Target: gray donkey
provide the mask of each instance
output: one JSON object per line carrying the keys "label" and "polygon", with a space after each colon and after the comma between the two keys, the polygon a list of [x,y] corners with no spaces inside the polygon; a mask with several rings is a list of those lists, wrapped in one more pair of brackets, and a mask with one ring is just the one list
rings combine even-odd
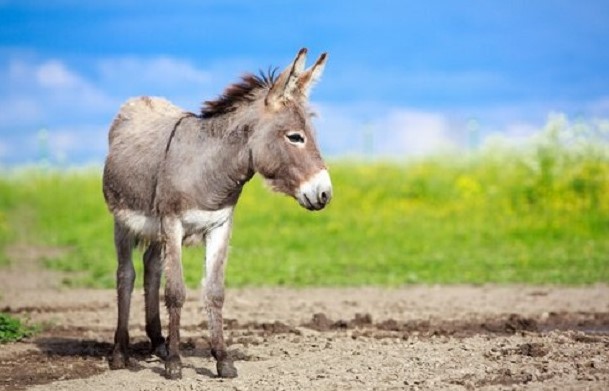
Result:
{"label": "gray donkey", "polygon": [[[217,369],[219,377],[237,377],[237,372],[227,352],[223,334],[224,273],[234,209],[244,185],[256,173],[261,174],[273,189],[294,197],[300,205],[310,210],[321,210],[333,198],[330,178],[317,146],[308,108],[308,97],[311,87],[321,76],[327,57],[323,53],[311,68],[304,69],[306,49],[301,49],[290,66],[277,76],[272,71],[267,75],[245,75],[240,82],[229,86],[217,100],[205,102],[200,115],[184,111],[164,99],[144,97],[132,99],[125,103],[114,120],[109,133],[109,153],[104,167],[103,191],[107,205],[114,216],[114,239],[118,261],[117,275],[118,319],[110,365],[112,369],[124,368],[128,361],[128,321],[135,274],[132,259],[132,250],[137,243],[146,245],[144,256],[144,278],[146,331],[154,353],[165,359],[165,375],[172,379],[181,378],[181,362],[179,348],[179,332],[181,311],[186,295],[182,272],[181,246],[204,242],[206,247],[204,293],[209,319],[211,353],[217,361]],[[159,312],[159,292],[162,270],[166,275],[165,302],[169,316],[168,337],[166,342],[162,334]]]}

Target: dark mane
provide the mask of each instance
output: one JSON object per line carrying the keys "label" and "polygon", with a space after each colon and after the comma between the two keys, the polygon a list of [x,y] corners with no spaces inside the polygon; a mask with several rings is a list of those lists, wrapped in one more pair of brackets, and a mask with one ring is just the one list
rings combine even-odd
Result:
{"label": "dark mane", "polygon": [[270,89],[277,79],[276,73],[277,69],[270,69],[265,73],[261,71],[256,75],[249,73],[243,75],[240,82],[229,85],[221,95],[215,100],[209,101],[205,101],[201,110],[201,118],[209,118],[234,111],[240,103],[244,103],[251,102],[255,99],[254,92],[264,88]]}

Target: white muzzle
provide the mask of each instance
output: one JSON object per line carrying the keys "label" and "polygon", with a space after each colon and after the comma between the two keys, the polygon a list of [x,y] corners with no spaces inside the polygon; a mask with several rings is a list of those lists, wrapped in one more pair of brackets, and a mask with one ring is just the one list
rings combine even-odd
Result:
{"label": "white muzzle", "polygon": [[300,185],[296,193],[296,197],[300,205],[310,210],[321,210],[329,203],[332,197],[332,186],[329,174],[326,169],[323,169],[315,174],[305,182]]}

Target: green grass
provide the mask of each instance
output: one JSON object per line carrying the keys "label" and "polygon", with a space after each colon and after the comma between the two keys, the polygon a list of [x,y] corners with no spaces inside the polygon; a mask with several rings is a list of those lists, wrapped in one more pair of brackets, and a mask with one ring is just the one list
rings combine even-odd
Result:
{"label": "green grass", "polygon": [[0,312],[0,343],[14,342],[32,336],[40,330],[40,326],[32,326],[26,325],[17,318],[5,313]]}
{"label": "green grass", "polygon": [[[410,283],[490,283],[585,284],[609,281],[609,155],[606,142],[560,124],[550,124],[542,139],[526,147],[488,147],[467,156],[443,156],[402,163],[333,161],[329,163],[336,197],[325,211],[314,213],[301,209],[293,199],[268,192],[257,176],[246,188],[236,210],[227,277],[228,286],[261,285],[398,285]],[[49,267],[73,273],[67,280],[68,284],[111,288],[114,284],[115,262],[112,244],[112,223],[103,201],[99,169],[61,172],[33,169],[0,176],[0,246],[19,240],[68,248],[67,255],[45,261]],[[203,249],[195,248],[184,251],[185,277],[189,286],[197,286],[202,274]],[[138,275],[141,275],[141,262],[137,260]]]}

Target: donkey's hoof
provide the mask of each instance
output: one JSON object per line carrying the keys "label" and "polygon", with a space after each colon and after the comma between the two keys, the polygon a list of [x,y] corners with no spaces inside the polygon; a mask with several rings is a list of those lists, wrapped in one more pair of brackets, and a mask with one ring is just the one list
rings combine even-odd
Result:
{"label": "donkey's hoof", "polygon": [[122,352],[118,350],[115,350],[112,354],[109,360],[109,366],[111,370],[123,369],[127,367],[128,361],[128,356]]}
{"label": "donkey's hoof", "polygon": [[179,356],[173,356],[166,359],[165,364],[165,377],[171,380],[182,379],[182,365],[181,360]]}
{"label": "donkey's hoof", "polygon": [[166,360],[168,356],[168,353],[166,344],[164,342],[152,347],[152,354],[164,360]]}
{"label": "donkey's hoof", "polygon": [[232,361],[230,360],[222,360],[217,362],[217,366],[218,376],[222,378],[236,378],[238,375],[237,371]]}

